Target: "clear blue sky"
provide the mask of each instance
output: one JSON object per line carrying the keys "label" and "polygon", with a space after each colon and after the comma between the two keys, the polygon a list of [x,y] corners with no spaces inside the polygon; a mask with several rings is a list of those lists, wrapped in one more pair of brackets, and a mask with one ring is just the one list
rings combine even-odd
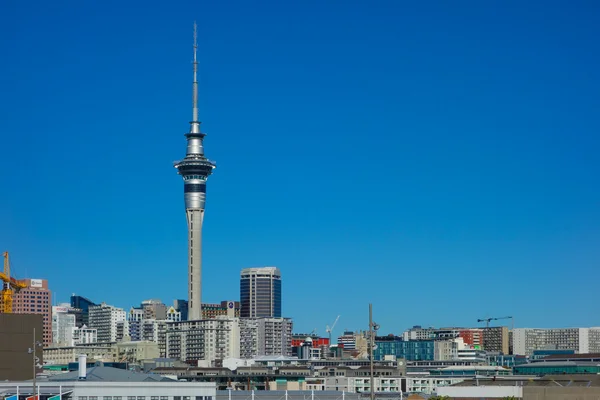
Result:
{"label": "clear blue sky", "polygon": [[186,226],[183,203],[183,184],[171,163],[185,155],[185,137],[191,115],[191,48],[193,20],[199,23],[200,107],[207,156],[219,164],[209,182],[204,234],[203,301],[210,302],[239,298],[239,272],[243,267],[275,265],[283,271],[283,314],[294,318],[297,331],[324,330],[341,313],[336,331],[367,328],[369,301],[383,333],[399,333],[410,325],[476,325],[477,317],[514,315],[517,327],[600,326],[597,313],[600,251],[600,53],[599,2],[589,1],[287,1],[69,2],[4,0],[0,14],[0,193],[0,248],[12,252],[14,271],[22,277],[47,278],[59,301],[66,301],[72,292],[127,308],[151,297],[167,302],[186,296]]}

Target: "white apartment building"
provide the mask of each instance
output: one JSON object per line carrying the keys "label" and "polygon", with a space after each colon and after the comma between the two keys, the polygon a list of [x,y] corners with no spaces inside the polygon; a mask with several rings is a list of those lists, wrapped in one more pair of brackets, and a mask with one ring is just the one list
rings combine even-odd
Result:
{"label": "white apartment building", "polygon": [[143,319],[140,324],[140,336],[139,340],[156,342],[158,344],[160,335],[166,331],[166,327],[167,321],[165,320],[147,319]]}
{"label": "white apartment building", "polygon": [[116,341],[131,341],[132,339],[129,333],[130,331],[130,325],[129,321],[125,320],[123,321],[118,321],[116,325]]}
{"label": "white apartment building", "polygon": [[89,327],[97,330],[98,342],[113,342],[117,341],[117,324],[120,322],[126,321],[126,314],[125,310],[104,303],[99,304],[101,305],[89,306]]}
{"label": "white apartment building", "polygon": [[512,336],[514,354],[531,356],[535,350],[546,350],[550,349],[563,350],[573,350],[577,353],[581,353],[600,352],[600,327],[592,327],[590,328],[551,328],[547,329],[541,328],[514,328]]}
{"label": "white apartment building", "polygon": [[217,318],[211,319],[175,322],[166,322],[166,330],[159,333],[159,349],[162,357],[174,358],[188,363],[200,361],[212,361],[217,359],[234,358],[240,358],[240,319],[235,317],[219,316]]}
{"label": "white apartment building", "polygon": [[470,377],[458,377],[460,376],[452,377],[426,376],[422,376],[418,377],[408,377],[404,378],[406,381],[406,391],[410,393],[419,393],[432,394],[437,393],[439,388],[443,387],[447,387],[457,383],[459,383],[469,378]]}
{"label": "white apartment building", "polygon": [[97,333],[97,329],[88,328],[85,324],[81,327],[72,327],[67,333],[67,341],[66,346],[74,346],[82,344],[96,343],[98,340]]}
{"label": "white apartment building", "polygon": [[67,304],[60,304],[62,305],[52,307],[52,343],[56,346],[65,346],[69,345],[71,330],[76,327],[75,314],[69,314],[71,307]]}
{"label": "white apartment building", "polygon": [[166,320],[169,322],[180,322],[181,320],[181,312],[176,310],[172,305],[167,311],[166,316]]}
{"label": "white apartment building", "polygon": [[240,319],[240,357],[244,359],[250,359],[259,356],[264,356],[281,355],[291,357],[292,351],[291,345],[293,324],[291,318],[278,318],[266,317],[264,318],[246,318]]}
{"label": "white apartment building", "polygon": [[435,333],[437,329],[432,327],[428,328],[423,328],[417,325],[405,331],[402,336],[404,341],[413,340],[430,340],[435,337]]}

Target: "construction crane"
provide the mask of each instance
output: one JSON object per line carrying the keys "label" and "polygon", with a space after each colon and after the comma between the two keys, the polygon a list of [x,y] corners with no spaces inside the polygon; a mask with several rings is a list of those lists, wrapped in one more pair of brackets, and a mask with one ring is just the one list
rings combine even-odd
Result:
{"label": "construction crane", "polygon": [[331,327],[330,328],[328,324],[326,327],[326,331],[329,335],[329,345],[331,346],[332,335],[332,331],[337,323],[340,317],[340,315],[338,315],[335,320]]}
{"label": "construction crane", "polygon": [[23,281],[17,280],[10,276],[10,264],[8,251],[3,253],[4,261],[4,268],[3,272],[0,272],[0,278],[3,283],[3,287],[0,293],[0,312],[7,313],[12,313],[13,307],[13,294],[18,292],[22,289],[27,287],[27,284]]}
{"label": "construction crane", "polygon": [[486,328],[489,328],[490,321],[500,320],[507,319],[511,319],[512,321],[513,317],[511,316],[508,316],[504,317],[495,317],[480,319],[477,320],[477,322],[485,322],[486,324]]}

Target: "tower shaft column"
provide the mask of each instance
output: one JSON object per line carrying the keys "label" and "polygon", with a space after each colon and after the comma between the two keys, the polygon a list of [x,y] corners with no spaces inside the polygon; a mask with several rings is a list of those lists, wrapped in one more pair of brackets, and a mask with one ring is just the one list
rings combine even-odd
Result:
{"label": "tower shaft column", "polygon": [[188,224],[188,297],[189,301],[188,320],[198,320],[202,318],[201,304],[202,284],[202,229],[204,210],[192,209],[187,209],[186,212]]}

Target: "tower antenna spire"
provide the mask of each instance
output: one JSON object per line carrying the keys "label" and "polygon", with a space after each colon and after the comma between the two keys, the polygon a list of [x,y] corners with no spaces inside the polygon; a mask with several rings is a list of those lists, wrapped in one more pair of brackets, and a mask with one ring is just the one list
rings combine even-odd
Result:
{"label": "tower antenna spire", "polygon": [[192,117],[190,133],[200,133],[200,124],[198,114],[198,87],[197,72],[198,68],[197,55],[197,24],[198,23],[194,22],[194,26],[193,59],[193,117]]}

